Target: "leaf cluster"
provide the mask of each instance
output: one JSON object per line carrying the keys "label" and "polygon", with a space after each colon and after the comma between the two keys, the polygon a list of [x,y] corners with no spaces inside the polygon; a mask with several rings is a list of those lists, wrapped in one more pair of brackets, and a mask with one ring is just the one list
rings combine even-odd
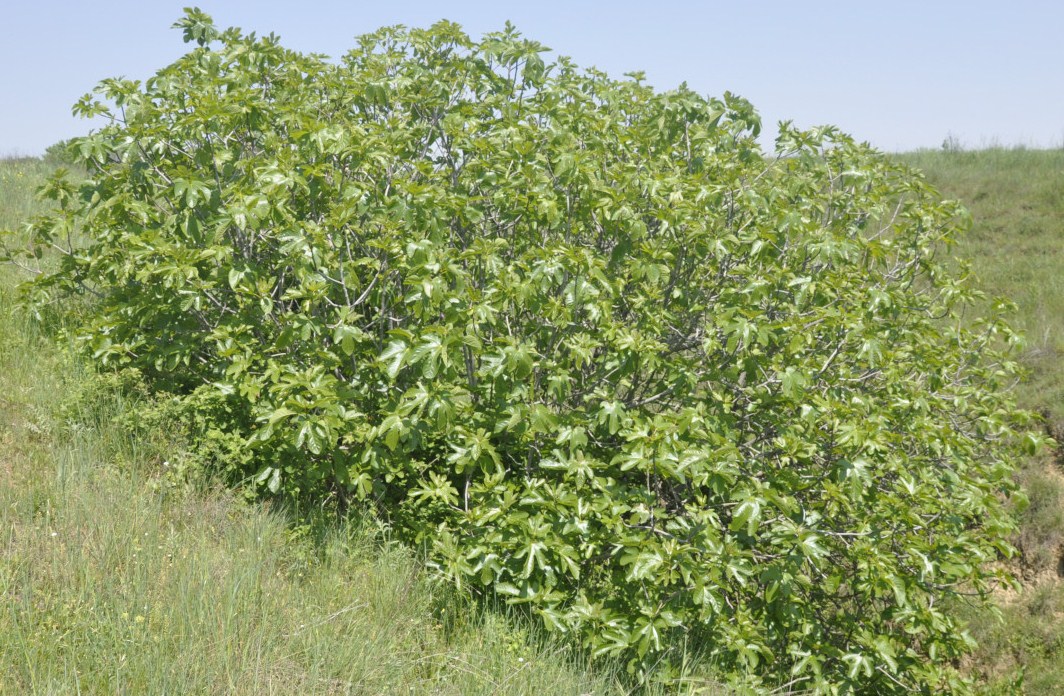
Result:
{"label": "leaf cluster", "polygon": [[79,339],[100,363],[137,367],[160,389],[202,400],[212,391],[241,416],[245,474],[271,493],[345,496],[370,502],[411,542],[427,545],[435,569],[459,585],[524,606],[598,655],[621,655],[637,671],[679,660],[685,642],[746,684],[845,692],[952,688],[951,664],[971,643],[940,600],[961,593],[983,594],[1003,575],[992,562],[1009,554],[1011,474],[1025,421],[1005,392],[1018,370],[1009,348],[1018,340],[1002,319],[961,317],[977,294],[940,261],[941,250],[965,227],[963,210],[939,197],[917,174],[829,127],[804,132],[784,124],[773,156],[761,152],[757,112],[737,95],[706,99],[688,89],[657,93],[635,75],[621,81],[577,66],[509,28],[474,41],[449,22],[425,30],[381,29],[336,62],[284,49],[276,37],[217,30],[201,12],[177,23],[198,46],[145,82],[107,80],[75,110],[108,117],[111,124],[67,147],[91,173],[79,187],[59,174],[42,191],[58,208],[33,226],[37,246],[61,249],[59,268],[35,279],[30,292],[42,304],[85,293],[94,299]]}

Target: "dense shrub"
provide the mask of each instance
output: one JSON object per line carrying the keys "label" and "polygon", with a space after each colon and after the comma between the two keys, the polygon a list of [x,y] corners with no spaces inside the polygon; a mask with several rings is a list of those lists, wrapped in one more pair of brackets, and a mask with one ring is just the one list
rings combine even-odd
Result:
{"label": "dense shrub", "polygon": [[77,155],[72,149],[73,142],[69,139],[59,141],[49,146],[45,151],[42,158],[44,161],[55,166],[65,165],[66,166],[72,166],[77,164]]}
{"label": "dense shrub", "polygon": [[337,62],[284,50],[275,38],[217,31],[204,14],[191,10],[179,25],[198,47],[144,83],[109,79],[77,109],[113,120],[73,146],[92,177],[79,187],[58,175],[45,189],[60,211],[34,225],[39,245],[63,247],[61,266],[32,285],[40,303],[88,292],[96,299],[79,337],[101,363],[138,367],[158,388],[204,400],[206,389],[224,397],[231,430],[247,443],[250,476],[268,492],[306,495],[336,492],[372,502],[406,539],[427,545],[433,566],[456,583],[527,607],[598,654],[620,654],[637,670],[677,660],[684,643],[747,683],[875,691],[950,688],[950,664],[970,642],[939,600],[958,592],[984,593],[1001,574],[991,562],[1009,553],[1011,461],[1024,420],[1003,392],[1017,370],[1007,351],[1015,337],[1001,320],[959,319],[976,294],[935,256],[963,227],[963,211],[939,198],[919,176],[829,127],[803,133],[785,124],[772,157],[758,148],[759,117],[741,98],[706,99],[684,88],[657,94],[636,75],[618,81],[560,58],[547,65],[543,47],[508,29],[474,42],[448,22],[423,30],[382,29]]}

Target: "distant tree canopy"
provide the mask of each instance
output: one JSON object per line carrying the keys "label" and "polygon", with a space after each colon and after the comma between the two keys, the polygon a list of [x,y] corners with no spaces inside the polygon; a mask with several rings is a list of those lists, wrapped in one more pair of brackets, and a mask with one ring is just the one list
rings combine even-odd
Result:
{"label": "distant tree canopy", "polygon": [[65,139],[57,142],[48,147],[45,151],[43,157],[44,160],[57,166],[61,165],[70,166],[77,165],[78,161],[78,155],[71,149],[74,144],[71,139]]}
{"label": "distant tree canopy", "polygon": [[935,254],[965,227],[963,211],[938,196],[919,175],[828,127],[804,132],[783,123],[773,156],[758,146],[759,118],[744,99],[706,99],[685,88],[658,94],[635,75],[621,81],[557,58],[510,27],[474,42],[451,22],[423,30],[388,28],[365,36],[337,63],[283,49],[277,38],[217,29],[204,13],[191,9],[177,25],[197,47],[144,83],[106,79],[76,110],[111,118],[109,125],[70,146],[91,177],[79,185],[58,174],[43,190],[59,206],[33,226],[39,248],[62,247],[60,266],[36,278],[29,291],[41,304],[87,293],[91,301],[76,335],[103,365],[133,366],[184,400],[211,398],[228,404],[220,425],[251,453],[232,474],[277,495],[337,495],[367,501],[407,540],[427,546],[432,567],[461,587],[521,604],[598,655],[621,655],[637,674],[679,668],[686,648],[747,687],[878,693],[962,688],[949,665],[972,646],[941,600],[959,592],[983,594],[1004,574],[992,561],[1009,555],[1011,462],[1019,447],[1038,445],[1004,390],[1018,370],[1008,351],[1016,338],[1000,317],[960,319],[978,294]]}

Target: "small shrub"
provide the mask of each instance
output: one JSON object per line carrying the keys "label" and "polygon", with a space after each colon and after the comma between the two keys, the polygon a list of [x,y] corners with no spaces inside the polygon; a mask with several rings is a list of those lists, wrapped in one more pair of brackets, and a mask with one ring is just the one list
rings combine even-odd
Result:
{"label": "small shrub", "polygon": [[138,368],[129,367],[112,371],[102,371],[89,378],[74,380],[66,388],[54,415],[71,433],[88,427],[100,427],[120,413],[131,409],[123,408],[123,404],[139,405],[151,400],[150,390]]}
{"label": "small shrub", "polygon": [[166,481],[172,485],[197,485],[219,480],[235,485],[245,484],[248,472],[254,465],[254,454],[247,446],[247,438],[251,422],[247,402],[222,393],[213,386],[204,386],[180,395],[160,393],[137,409],[127,412],[122,420],[124,429],[138,439],[151,458],[161,463]]}
{"label": "small shrub", "polygon": [[113,122],[72,146],[92,177],[79,187],[58,175],[43,190],[60,208],[34,225],[37,243],[63,245],[71,233],[89,239],[31,285],[39,303],[87,293],[96,299],[79,339],[100,363],[136,366],[156,385],[194,404],[214,393],[247,419],[235,430],[250,456],[235,460],[266,492],[305,496],[337,492],[372,502],[406,540],[427,545],[433,567],[460,586],[524,606],[598,655],[621,655],[642,675],[652,664],[679,665],[684,642],[744,684],[878,693],[959,686],[949,664],[972,646],[940,600],[958,591],[985,593],[1004,572],[990,562],[1009,553],[1012,459],[1026,421],[1003,392],[1017,371],[1008,349],[1017,339],[1000,317],[960,321],[976,292],[937,260],[937,252],[964,228],[963,211],[940,198],[918,175],[828,127],[804,132],[784,124],[772,158],[761,153],[757,113],[736,95],[705,99],[685,88],[657,94],[636,76],[617,81],[561,58],[547,65],[543,47],[509,28],[474,42],[449,22],[424,30],[381,29],[335,63],[283,49],[277,39],[218,30],[202,12],[190,11],[178,25],[197,47],[145,83],[108,79],[77,108]]}
{"label": "small shrub", "polygon": [[71,149],[74,142],[71,138],[57,142],[49,146],[45,151],[42,159],[49,164],[56,166],[71,166],[77,163],[77,154]]}

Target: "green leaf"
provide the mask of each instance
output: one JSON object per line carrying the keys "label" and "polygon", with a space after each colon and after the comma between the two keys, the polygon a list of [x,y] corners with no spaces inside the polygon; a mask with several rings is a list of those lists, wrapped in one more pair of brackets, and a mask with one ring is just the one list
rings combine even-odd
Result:
{"label": "green leaf", "polygon": [[406,358],[409,349],[403,340],[392,340],[386,347],[379,357],[379,361],[385,365],[385,370],[388,377],[394,380],[398,375]]}
{"label": "green leaf", "polygon": [[761,512],[761,506],[759,501],[751,499],[741,502],[735,509],[729,529],[733,531],[745,530],[748,535],[754,535],[760,522]]}
{"label": "green leaf", "polygon": [[245,275],[245,271],[235,268],[231,268],[228,274],[228,282],[231,289],[236,290],[238,289],[241,281]]}

